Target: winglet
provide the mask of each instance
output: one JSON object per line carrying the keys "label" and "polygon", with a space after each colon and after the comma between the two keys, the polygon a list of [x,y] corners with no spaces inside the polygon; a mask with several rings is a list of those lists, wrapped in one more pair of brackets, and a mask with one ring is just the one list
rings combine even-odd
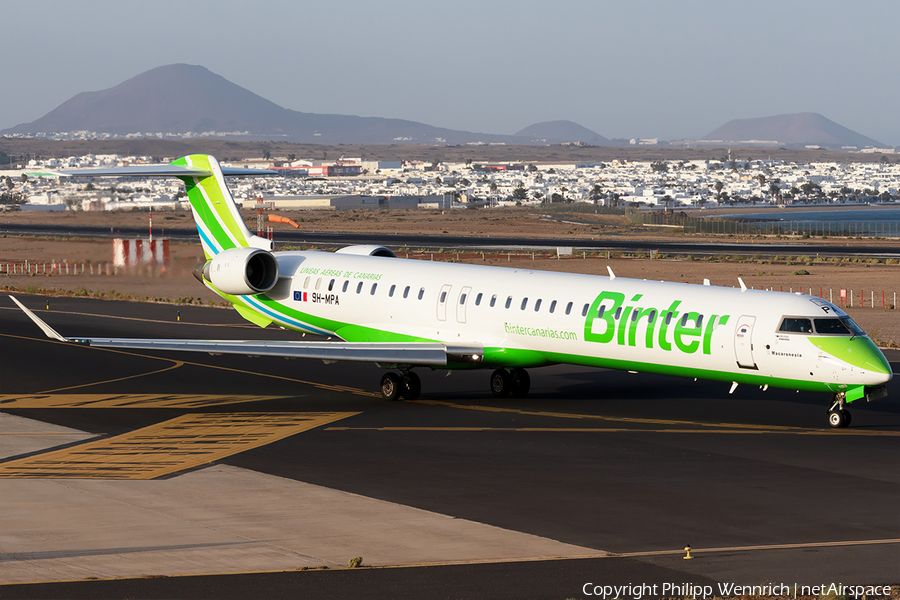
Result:
{"label": "winglet", "polygon": [[13,296],[9,294],[9,298],[13,300],[13,301],[49,338],[64,342],[69,341],[62,336],[46,323],[38,317]]}
{"label": "winglet", "polygon": [[744,292],[748,289],[742,279],[743,278],[738,277],[738,281],[739,281],[741,287],[741,291]]}
{"label": "winglet", "polygon": [[616,276],[610,266],[607,266],[607,267],[609,274],[611,280],[613,280],[617,277]]}

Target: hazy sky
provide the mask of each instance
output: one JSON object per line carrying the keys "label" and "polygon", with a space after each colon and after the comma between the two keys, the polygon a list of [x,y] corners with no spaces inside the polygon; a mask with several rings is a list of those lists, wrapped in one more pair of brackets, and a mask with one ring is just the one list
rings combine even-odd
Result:
{"label": "hazy sky", "polygon": [[8,2],[0,14],[4,26],[0,42],[0,129],[35,120],[79,92],[105,89],[152,68],[173,63],[198,64],[282,106],[299,111],[402,118],[462,130],[510,134],[538,121],[570,119],[607,137],[699,138],[731,119],[812,111],[884,143],[900,146],[900,3],[896,0],[764,0],[748,1],[463,0],[442,2],[382,0],[236,2],[50,0],[42,3]]}

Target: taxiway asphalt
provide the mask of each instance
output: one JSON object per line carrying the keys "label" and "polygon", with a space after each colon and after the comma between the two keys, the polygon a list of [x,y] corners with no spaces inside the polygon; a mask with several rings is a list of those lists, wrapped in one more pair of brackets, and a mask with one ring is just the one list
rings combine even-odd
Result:
{"label": "taxiway asphalt", "polygon": [[[0,461],[0,476],[21,485],[21,474],[60,482],[57,469],[92,441],[79,432],[97,435],[93,441],[128,449],[135,431],[156,432],[160,426],[195,419],[221,437],[224,426],[238,433],[198,463],[180,463],[143,486],[175,485],[218,469],[271,477],[285,485],[312,486],[330,498],[378,503],[397,511],[397,536],[434,534],[429,520],[417,534],[406,530],[404,510],[456,520],[472,529],[448,531],[414,550],[416,541],[370,568],[316,570],[261,573],[259,566],[194,572],[197,576],[55,582],[48,576],[35,583],[0,586],[2,597],[245,597],[303,592],[310,597],[584,597],[583,584],[816,582],[897,583],[900,579],[900,453],[900,383],[891,381],[888,399],[852,408],[853,426],[836,432],[825,424],[826,399],[818,394],[741,387],[730,397],[726,384],[563,366],[532,370],[532,391],[527,399],[493,399],[487,392],[487,372],[421,372],[424,393],[418,401],[387,403],[373,393],[382,371],[374,365],[137,351],[106,351],[51,342],[5,297],[0,297],[0,412],[73,431],[78,437],[26,448]],[[253,327],[231,310],[54,297],[47,312],[44,297],[19,297],[65,336],[96,336],[289,339],[297,334]],[[59,537],[49,522],[42,538],[7,539],[0,551],[0,571],[51,558],[77,565],[78,553],[57,548]],[[64,472],[82,492],[115,472],[127,479],[144,466],[122,470],[121,463],[78,475]],[[152,447],[133,447],[135,460],[161,463],[156,437]],[[360,524],[345,532],[369,531],[372,553],[392,530],[372,531]],[[468,565],[463,558],[439,559],[451,539],[460,553],[475,552]],[[27,499],[5,497],[5,514],[28,510]],[[337,413],[341,418],[308,427],[297,421]],[[137,531],[129,553],[154,545]],[[102,566],[105,553],[94,545],[90,564]],[[120,560],[123,552],[110,540],[108,561]],[[321,535],[317,557],[328,555],[328,535]],[[684,546],[690,544],[697,559],[682,560]],[[346,524],[336,499],[334,524]],[[210,431],[185,429],[199,441]],[[272,421],[271,415],[289,415],[291,422]],[[900,355],[889,355],[896,373]],[[296,426],[285,435],[268,432]],[[61,444],[57,459],[48,452]]]}

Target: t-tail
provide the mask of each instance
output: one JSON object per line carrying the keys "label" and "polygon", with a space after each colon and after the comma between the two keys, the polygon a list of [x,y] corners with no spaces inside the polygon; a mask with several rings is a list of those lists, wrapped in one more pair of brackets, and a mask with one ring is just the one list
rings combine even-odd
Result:
{"label": "t-tail", "polygon": [[221,167],[215,157],[203,154],[196,154],[179,158],[167,165],[140,165],[125,167],[58,171],[54,173],[61,177],[177,177],[184,182],[202,246],[207,258],[211,259],[224,251],[237,248],[254,248],[270,251],[275,247],[272,241],[252,234],[244,224],[233,198],[225,183],[224,176],[249,176],[276,175],[276,171],[226,167]]}
{"label": "t-tail", "polygon": [[[190,173],[176,176],[184,182],[198,232],[206,257],[210,259],[225,250],[250,247],[272,251],[273,241],[252,234],[244,223],[233,198],[225,183],[223,170],[214,156],[198,154],[183,157],[174,161],[169,165],[190,168]],[[255,174],[242,169],[229,169],[227,175]]]}

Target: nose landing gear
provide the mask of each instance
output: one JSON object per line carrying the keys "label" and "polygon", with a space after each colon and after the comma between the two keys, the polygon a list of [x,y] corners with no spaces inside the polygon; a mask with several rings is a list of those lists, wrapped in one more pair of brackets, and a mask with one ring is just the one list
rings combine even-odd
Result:
{"label": "nose landing gear", "polygon": [[828,419],[829,425],[833,428],[843,428],[849,426],[852,419],[849,411],[844,408],[845,404],[845,394],[841,392],[835,394],[831,405],[828,410]]}

